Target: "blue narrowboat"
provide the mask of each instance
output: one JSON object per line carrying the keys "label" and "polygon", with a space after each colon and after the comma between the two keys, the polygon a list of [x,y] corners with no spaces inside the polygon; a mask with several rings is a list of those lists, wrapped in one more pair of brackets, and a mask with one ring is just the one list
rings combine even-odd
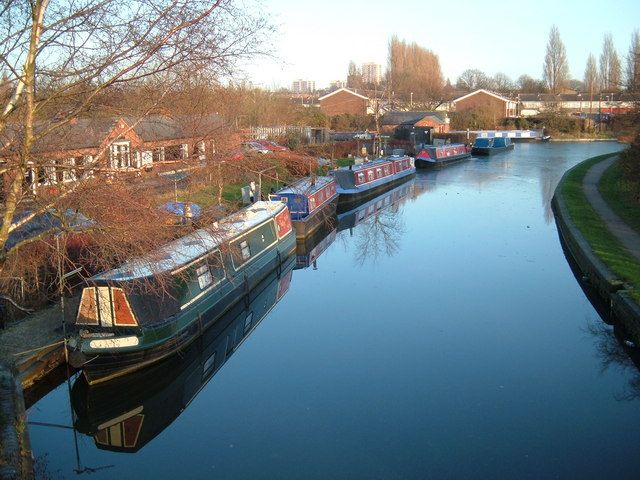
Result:
{"label": "blue narrowboat", "polygon": [[252,291],[248,302],[238,302],[221,316],[215,316],[215,310],[204,312],[205,316],[214,315],[213,325],[203,333],[201,337],[180,353],[139,372],[119,378],[105,384],[89,385],[85,377],[78,377],[71,391],[71,403],[76,416],[74,427],[80,432],[93,438],[97,449],[127,453],[135,453],[151,442],[179,417],[201,391],[267,316],[289,289],[295,257],[290,256],[282,262],[282,269],[271,273]]}
{"label": "blue narrowboat", "polygon": [[410,178],[416,171],[413,157],[404,156],[385,157],[372,161],[353,166],[336,169],[329,172],[336,180],[338,184],[337,190],[340,196],[338,206],[364,201],[394,187]]}
{"label": "blue narrowboat", "polygon": [[333,177],[323,176],[304,178],[289,186],[269,195],[269,200],[284,202],[288,207],[293,225],[298,239],[303,239],[315,231],[325,223],[331,223],[334,219],[338,198],[337,185]]}
{"label": "blue narrowboat", "polygon": [[509,137],[495,137],[493,138],[480,137],[476,138],[472,147],[472,155],[491,155],[513,149],[514,145]]}
{"label": "blue narrowboat", "polygon": [[233,214],[207,228],[203,228],[170,243],[144,257],[132,260],[113,270],[92,277],[82,291],[74,327],[75,333],[68,343],[70,363],[83,371],[90,384],[98,383],[139,370],[184,349],[210,325],[211,313],[221,314],[246,295],[273,270],[280,269],[284,259],[294,252],[296,242],[287,206],[280,202],[257,202],[251,206]]}

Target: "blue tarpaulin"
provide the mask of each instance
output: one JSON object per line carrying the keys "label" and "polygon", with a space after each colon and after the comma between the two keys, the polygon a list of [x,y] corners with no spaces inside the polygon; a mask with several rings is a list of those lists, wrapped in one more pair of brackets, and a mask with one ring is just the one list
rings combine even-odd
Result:
{"label": "blue tarpaulin", "polygon": [[[202,211],[200,206],[194,203],[170,201],[163,204],[161,208],[166,211],[177,216],[182,217],[186,219],[188,217],[194,220],[197,220],[200,216]],[[190,204],[190,217],[185,211],[185,207]]]}

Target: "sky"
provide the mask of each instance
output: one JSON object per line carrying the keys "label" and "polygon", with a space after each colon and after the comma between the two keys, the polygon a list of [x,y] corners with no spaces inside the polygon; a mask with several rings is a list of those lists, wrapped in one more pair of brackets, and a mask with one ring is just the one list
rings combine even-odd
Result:
{"label": "sky", "polygon": [[290,87],[293,80],[300,78],[316,81],[316,89],[327,87],[332,80],[345,80],[350,59],[359,64],[372,61],[386,66],[388,40],[393,35],[431,50],[438,55],[443,75],[453,83],[465,69],[476,68],[491,76],[501,71],[515,80],[523,73],[540,79],[550,27],[555,23],[565,44],[571,77],[583,80],[586,61],[590,52],[599,58],[604,34],[611,33],[623,66],[633,30],[640,29],[640,0],[621,0],[597,1],[537,0],[526,2],[495,0],[416,1],[412,0],[381,1],[377,0],[322,0],[315,2],[296,0],[263,0],[260,7],[278,29],[271,42],[275,58],[258,58],[242,68],[250,81],[265,88]]}

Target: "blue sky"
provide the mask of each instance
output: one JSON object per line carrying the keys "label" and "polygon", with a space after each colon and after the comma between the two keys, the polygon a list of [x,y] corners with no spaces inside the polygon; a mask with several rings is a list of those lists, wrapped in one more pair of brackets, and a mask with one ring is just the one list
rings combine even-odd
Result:
{"label": "blue sky", "polygon": [[272,42],[277,59],[257,59],[245,70],[250,80],[265,87],[288,86],[296,78],[314,79],[319,89],[335,79],[345,79],[349,60],[359,63],[374,61],[385,65],[388,39],[394,34],[432,50],[439,55],[444,76],[454,82],[458,75],[467,68],[477,68],[490,75],[501,71],[514,79],[525,73],[540,79],[549,29],[556,23],[566,48],[572,78],[582,79],[587,58],[590,52],[599,57],[604,33],[611,32],[621,59],[626,55],[633,30],[640,29],[640,0],[590,1],[536,0],[525,2],[494,0],[479,1],[463,0],[453,1],[347,1],[327,0],[316,2],[293,0],[263,0],[262,9],[279,29]]}

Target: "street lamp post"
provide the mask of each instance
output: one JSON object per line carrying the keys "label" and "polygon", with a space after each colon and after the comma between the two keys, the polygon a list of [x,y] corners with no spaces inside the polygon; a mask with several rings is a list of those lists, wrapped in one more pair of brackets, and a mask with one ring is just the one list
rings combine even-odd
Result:
{"label": "street lamp post", "polygon": [[412,108],[413,104],[412,98],[413,96],[413,92],[410,92],[410,108]]}

